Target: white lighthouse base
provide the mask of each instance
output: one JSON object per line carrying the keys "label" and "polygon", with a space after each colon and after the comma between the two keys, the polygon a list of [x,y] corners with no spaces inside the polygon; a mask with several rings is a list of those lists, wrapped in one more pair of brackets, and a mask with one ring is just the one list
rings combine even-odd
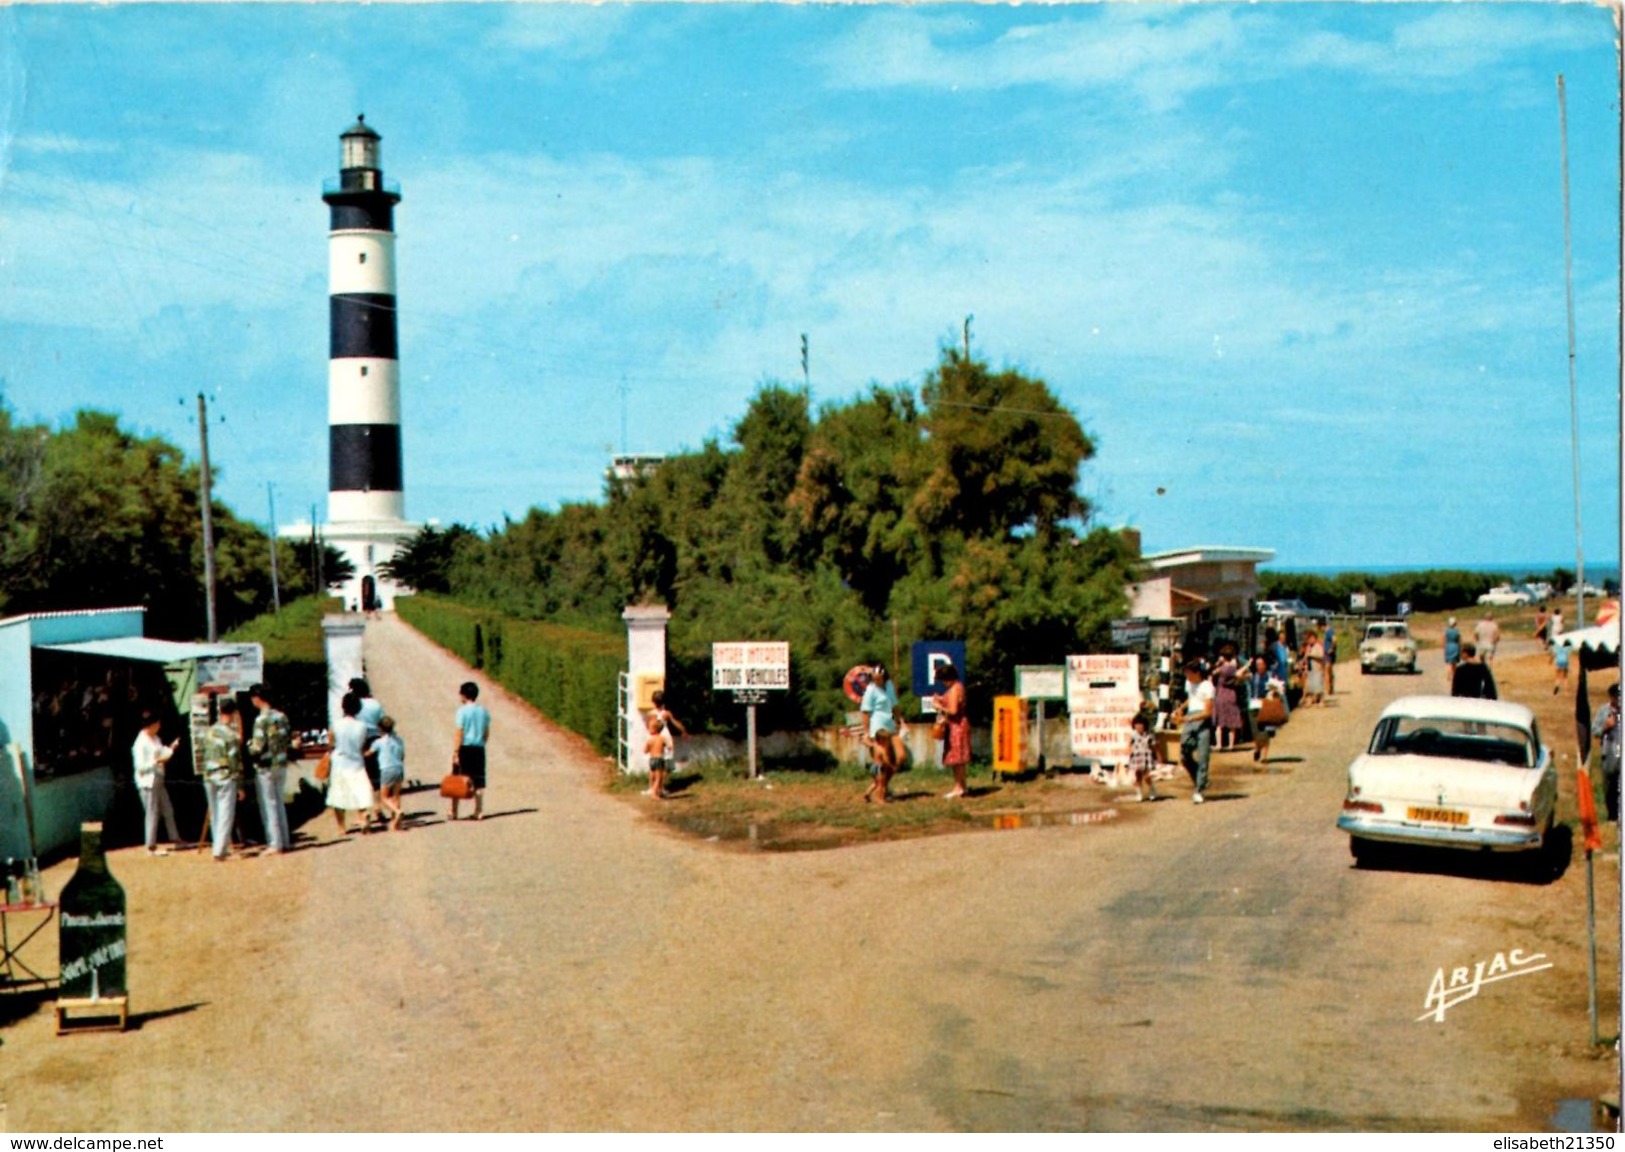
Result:
{"label": "white lighthouse base", "polygon": [[370,610],[392,611],[397,596],[410,594],[412,590],[381,575],[378,570],[407,542],[419,532],[422,526],[402,521],[336,522],[325,525],[323,536],[326,542],[344,554],[354,568],[354,575],[341,587],[334,589],[335,593],[342,596],[349,611]]}
{"label": "white lighthouse base", "polygon": [[[340,552],[352,565],[355,574],[342,584],[331,586],[330,594],[342,597],[347,612],[362,612],[367,610],[392,611],[397,597],[411,594],[414,589],[388,579],[378,571],[404,545],[421,531],[423,525],[399,520],[372,520],[359,522],[331,521],[321,526],[319,532],[322,541]],[[309,539],[311,531],[308,522],[284,527],[279,534],[284,538]]]}

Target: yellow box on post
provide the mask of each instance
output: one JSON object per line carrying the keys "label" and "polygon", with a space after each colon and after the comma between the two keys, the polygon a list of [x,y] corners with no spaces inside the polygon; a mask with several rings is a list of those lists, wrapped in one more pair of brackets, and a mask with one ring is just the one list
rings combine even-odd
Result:
{"label": "yellow box on post", "polygon": [[1000,774],[1019,774],[1023,769],[1023,751],[1024,705],[1019,696],[997,696],[994,701],[993,726],[993,772]]}
{"label": "yellow box on post", "polygon": [[654,707],[653,696],[656,691],[663,691],[664,685],[664,677],[652,674],[640,674],[635,678],[634,691],[634,703],[636,708],[641,711],[649,711]]}

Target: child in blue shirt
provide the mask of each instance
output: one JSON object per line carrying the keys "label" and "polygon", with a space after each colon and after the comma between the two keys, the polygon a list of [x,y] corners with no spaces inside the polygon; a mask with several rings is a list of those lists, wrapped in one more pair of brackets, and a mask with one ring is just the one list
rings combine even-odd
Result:
{"label": "child in blue shirt", "polygon": [[389,826],[392,831],[401,831],[402,811],[401,793],[405,777],[404,760],[404,743],[395,732],[395,723],[392,717],[384,716],[378,720],[380,735],[372,747],[378,758],[380,781],[379,802],[389,819]]}

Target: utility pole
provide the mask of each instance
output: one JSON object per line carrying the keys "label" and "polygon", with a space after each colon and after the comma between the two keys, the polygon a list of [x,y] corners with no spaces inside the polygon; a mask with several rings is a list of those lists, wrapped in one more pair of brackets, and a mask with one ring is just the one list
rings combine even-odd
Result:
{"label": "utility pole", "polygon": [[201,452],[201,474],[200,478],[207,615],[207,639],[211,644],[217,640],[215,570],[215,556],[212,514],[211,479],[208,447],[206,402],[204,394],[200,392],[197,396]]}
{"label": "utility pole", "polygon": [[325,596],[325,586],[322,580],[323,572],[322,548],[317,525],[317,505],[313,502],[310,515],[311,573],[313,590],[317,596]]}
{"label": "utility pole", "polygon": [[267,481],[270,523],[270,552],[271,574],[273,586],[273,614],[280,614],[280,601],[277,554],[277,534],[274,498],[274,485]]}
{"label": "utility pole", "polygon": [[628,406],[629,390],[624,371],[620,378],[619,392],[621,423],[621,451],[623,455],[628,455]]}

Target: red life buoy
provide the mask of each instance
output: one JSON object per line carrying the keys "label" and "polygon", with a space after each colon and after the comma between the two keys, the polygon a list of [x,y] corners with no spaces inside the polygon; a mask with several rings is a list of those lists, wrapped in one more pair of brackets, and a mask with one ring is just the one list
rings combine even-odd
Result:
{"label": "red life buoy", "polygon": [[842,686],[845,693],[854,703],[861,704],[864,692],[872,681],[872,672],[870,666],[860,664],[850,669],[844,676]]}

